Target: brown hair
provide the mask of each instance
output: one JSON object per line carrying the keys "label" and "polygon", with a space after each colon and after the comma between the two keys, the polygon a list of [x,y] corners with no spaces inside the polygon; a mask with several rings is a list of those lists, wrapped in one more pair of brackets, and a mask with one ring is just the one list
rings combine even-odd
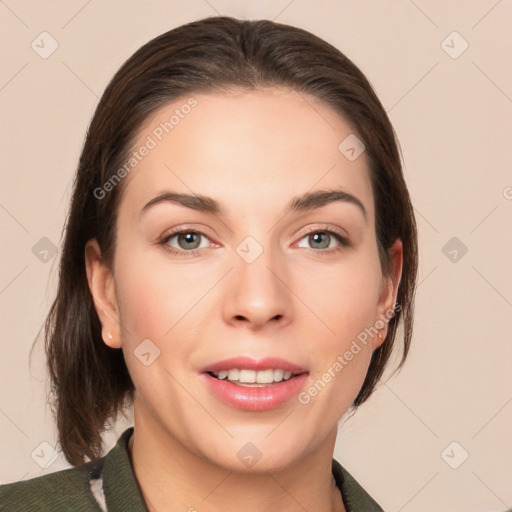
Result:
{"label": "brown hair", "polygon": [[122,183],[99,200],[93,192],[104,185],[126,161],[141,125],[159,107],[186,94],[226,90],[233,88],[251,89],[280,86],[311,95],[323,101],[350,123],[366,147],[375,200],[376,230],[380,261],[384,274],[391,272],[388,250],[398,237],[403,243],[403,270],[397,297],[398,310],[389,322],[387,339],[373,354],[366,378],[353,406],[359,405],[369,397],[380,377],[392,350],[399,320],[403,319],[402,367],[411,341],[413,318],[413,305],[417,268],[417,237],[414,215],[402,172],[399,150],[393,129],[385,111],[365,76],[346,56],[325,41],[304,30],[266,20],[244,21],[228,17],[210,17],[178,27],[149,41],[125,62],[108,85],[92,118],[78,164],[70,210],[65,229],[57,295],[45,323],[46,351],[60,444],[67,460],[75,466],[102,455],[102,431],[134,399],[134,387],[126,367],[122,351],[109,348],[102,340],[101,327],[87,283],[84,249],[88,239],[97,238],[106,264],[112,265],[116,239],[116,217],[122,190]]}

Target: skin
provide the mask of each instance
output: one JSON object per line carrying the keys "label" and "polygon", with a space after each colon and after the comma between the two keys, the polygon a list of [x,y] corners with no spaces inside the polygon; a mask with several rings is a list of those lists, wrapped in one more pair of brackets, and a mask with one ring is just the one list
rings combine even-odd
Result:
{"label": "skin", "polygon": [[[104,343],[122,350],[137,392],[134,408],[134,432],[130,445],[133,468],[149,510],[247,511],[282,510],[344,511],[344,506],[330,469],[338,425],[362,386],[373,352],[386,336],[387,324],[382,330],[383,339],[376,336],[305,406],[295,398],[273,410],[252,412],[232,408],[215,397],[198,377],[201,366],[233,356],[282,357],[309,369],[307,388],[320,378],[361,332],[394,307],[402,266],[402,245],[398,239],[391,248],[392,274],[384,277],[378,260],[373,196],[366,155],[349,162],[337,147],[352,132],[351,126],[322,102],[282,88],[265,90],[193,95],[199,104],[138,164],[125,180],[117,224],[118,235],[113,270],[104,265],[96,239],[86,245],[88,281],[103,328]],[[307,212],[284,212],[290,199],[310,191],[341,189],[357,197],[366,209],[367,219],[356,205],[341,200]],[[170,202],[156,204],[141,215],[143,206],[165,190],[211,196],[226,210],[222,215],[201,212]],[[193,256],[173,254],[157,241],[178,227],[206,232]],[[142,127],[135,147],[142,145],[151,131],[185,103],[186,98],[161,107]],[[253,237],[264,251],[253,263],[247,263],[235,250],[247,236]],[[147,367],[134,354],[135,348],[147,338],[160,349],[160,356]],[[242,464],[236,453],[249,441],[258,447],[263,457],[250,469]],[[347,246],[333,238],[314,242],[305,229],[321,232],[334,228],[350,240]],[[191,252],[185,240],[176,236],[168,241],[166,246]]]}

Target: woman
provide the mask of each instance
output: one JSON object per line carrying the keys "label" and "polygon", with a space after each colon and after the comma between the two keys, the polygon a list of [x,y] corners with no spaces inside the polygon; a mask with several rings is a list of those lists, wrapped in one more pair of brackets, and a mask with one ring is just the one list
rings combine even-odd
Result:
{"label": "woman", "polygon": [[[411,341],[417,260],[416,227],[393,130],[383,107],[360,70],[334,47],[304,30],[268,21],[245,21],[215,16],[178,27],[145,44],[121,67],[103,94],[89,128],[78,167],[62,255],[58,293],[46,322],[46,344],[61,450],[75,468],[0,487],[2,510],[214,511],[245,510],[376,511],[382,509],[332,456],[340,417],[369,398],[391,354],[399,321],[403,319],[403,363]],[[134,426],[125,431],[114,448],[102,458],[102,432],[133,402]]]}

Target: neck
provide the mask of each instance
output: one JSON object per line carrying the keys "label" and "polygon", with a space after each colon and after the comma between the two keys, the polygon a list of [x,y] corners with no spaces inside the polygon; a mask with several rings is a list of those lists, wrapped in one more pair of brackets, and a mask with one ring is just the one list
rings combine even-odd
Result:
{"label": "neck", "polygon": [[345,512],[341,494],[332,475],[332,457],[336,435],[335,430],[325,442],[313,452],[297,460],[290,461],[286,468],[278,471],[265,471],[245,473],[231,471],[215,464],[207,458],[196,455],[189,450],[158,423],[138,415],[136,406],[134,418],[134,432],[129,443],[129,451],[134,473],[149,511],[156,512],[188,511],[195,512],[206,509],[210,512],[234,512],[242,509],[246,512],[254,512],[269,509],[277,509],[283,512],[292,512],[298,509],[322,512]]}

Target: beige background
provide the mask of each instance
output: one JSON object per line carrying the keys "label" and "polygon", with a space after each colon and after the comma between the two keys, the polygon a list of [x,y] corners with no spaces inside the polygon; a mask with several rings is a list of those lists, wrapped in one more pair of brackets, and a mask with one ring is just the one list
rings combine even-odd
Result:
{"label": "beige background", "polygon": [[[39,2],[0,0],[0,42],[2,65],[0,73],[1,151],[0,229],[2,249],[0,276],[1,349],[0,358],[0,481],[7,482],[31,477],[67,467],[61,456],[50,462],[56,441],[50,410],[45,404],[44,362],[40,343],[29,368],[29,352],[54,294],[58,255],[43,251],[59,245],[73,176],[89,119],[108,81],[125,59],[150,38],[188,21],[219,13],[245,18],[267,18],[309,29],[341,49],[361,67],[374,85],[393,122],[402,145],[407,179],[417,213],[421,250],[420,283],[417,296],[416,330],[409,360],[402,372],[381,386],[372,399],[341,427],[335,454],[388,512],[498,512],[512,508],[512,375],[511,368],[512,258],[511,223],[512,205],[512,110],[511,33],[512,5],[511,0],[461,1],[309,1],[299,0],[249,1],[219,0],[120,2],[94,0]],[[45,30],[58,42],[58,49],[44,60],[30,45]],[[460,246],[443,246],[455,236]],[[115,431],[106,438],[110,446],[118,435]]]}

